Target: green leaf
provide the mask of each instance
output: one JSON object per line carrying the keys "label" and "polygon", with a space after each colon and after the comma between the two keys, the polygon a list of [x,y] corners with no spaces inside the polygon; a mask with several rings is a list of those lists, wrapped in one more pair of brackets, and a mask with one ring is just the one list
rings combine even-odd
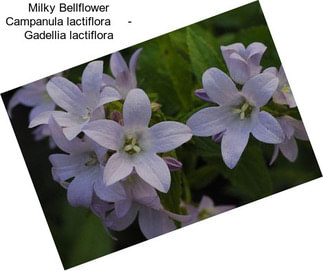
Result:
{"label": "green leaf", "polygon": [[65,235],[65,240],[69,241],[69,250],[65,252],[68,253],[64,258],[63,264],[66,269],[76,265],[92,260],[110,253],[114,251],[114,242],[106,232],[99,218],[94,215],[87,210],[80,208],[74,208],[67,206],[64,210],[64,226],[63,231]]}
{"label": "green leaf", "polygon": [[162,205],[168,210],[175,213],[180,213],[180,208],[181,188],[182,177],[180,171],[176,171],[171,173],[171,185],[169,190],[167,194],[159,192],[158,192]]}
{"label": "green leaf", "polygon": [[175,115],[180,110],[188,112],[193,108],[193,94],[194,88],[192,80],[193,80],[193,74],[187,53],[186,44],[183,44],[183,34],[177,34],[181,32],[175,31],[175,32],[162,36],[157,39],[151,40],[141,44],[143,51],[139,59],[138,63],[137,78],[141,78],[138,81],[138,86],[142,88],[148,93],[153,92],[157,93],[159,98],[158,102],[162,104],[163,111],[168,115]]}
{"label": "green leaf", "polygon": [[213,142],[210,138],[193,138],[193,144],[189,147],[194,149],[198,155],[202,157],[207,164],[203,167],[199,169],[193,174],[190,177],[194,179],[194,186],[199,187],[205,186],[215,179],[218,174],[222,175],[232,183],[232,192],[238,195],[246,202],[258,199],[272,194],[273,190],[272,183],[268,168],[258,143],[251,140],[235,168],[230,169],[224,164],[221,152],[221,144]]}
{"label": "green leaf", "polygon": [[189,150],[193,151],[198,155],[202,156],[203,157],[216,157],[221,158],[221,151],[220,144],[212,141],[211,137],[196,137],[191,140],[190,144],[188,144]]}
{"label": "green leaf", "polygon": [[218,162],[219,165],[223,165],[218,169],[224,176],[230,180],[234,193],[242,196],[243,200],[247,202],[259,199],[269,195],[273,194],[273,187],[271,178],[269,172],[268,167],[265,161],[261,150],[259,146],[255,144],[255,145],[250,144],[245,150],[237,165],[234,169],[230,170],[229,168],[223,167],[224,164],[219,161]]}
{"label": "green leaf", "polygon": [[215,165],[208,165],[198,168],[190,177],[191,183],[191,187],[195,189],[201,189],[205,187],[211,183],[217,176],[219,173],[219,172],[215,163],[213,164]]}
{"label": "green leaf", "polygon": [[[159,44],[160,48],[160,58],[164,61],[167,73],[172,83],[173,89],[177,96],[180,102],[181,107],[186,111],[187,111],[193,108],[193,93],[194,89],[192,89],[193,81],[192,76],[192,72],[189,60],[185,58],[183,53],[177,48],[175,43],[171,40],[169,35],[164,35],[166,36],[160,37],[161,41]],[[174,94],[172,92],[172,97]]]}
{"label": "green leaf", "polygon": [[222,58],[219,53],[220,51],[219,46],[216,41],[216,40],[211,33],[196,25],[187,27],[187,44],[188,46],[190,59],[192,64],[194,73],[198,81],[201,82],[202,75],[207,69],[212,67],[216,67],[222,70],[225,70],[225,67]]}

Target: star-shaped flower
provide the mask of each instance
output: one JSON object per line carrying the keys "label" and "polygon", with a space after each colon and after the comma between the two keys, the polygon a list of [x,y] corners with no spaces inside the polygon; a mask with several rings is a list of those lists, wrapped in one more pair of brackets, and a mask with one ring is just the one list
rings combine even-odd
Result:
{"label": "star-shaped flower", "polygon": [[136,69],[137,61],[140,54],[143,48],[138,48],[131,57],[129,63],[129,68],[127,65],[121,54],[118,52],[112,54],[110,60],[110,69],[114,77],[114,78],[108,75],[104,74],[103,81],[106,86],[110,86],[116,89],[124,100],[131,89],[137,88]]}
{"label": "star-shaped flower", "polygon": [[[48,157],[52,165],[52,173],[54,180],[60,183],[67,188],[67,196],[69,203],[73,206],[77,206],[90,207],[93,196],[93,188],[96,182],[102,181],[103,171],[103,166],[106,161],[106,149],[100,146],[88,138],[83,139],[75,138],[69,142],[62,131],[62,129],[53,118],[50,118],[49,125],[53,139],[59,148],[63,150],[67,154],[53,154]],[[119,188],[115,185],[109,187],[109,190],[106,190],[107,195],[114,199],[120,199],[118,192]],[[65,182],[71,178],[74,178],[70,183]]]}
{"label": "star-shaped flower", "polygon": [[236,43],[226,46],[221,46],[222,54],[228,68],[231,78],[237,83],[242,85],[249,79],[254,76],[260,73],[262,67],[260,63],[262,56],[267,48],[265,45],[259,42],[254,42],[249,44],[247,48],[241,43]]}
{"label": "star-shaped flower", "polygon": [[269,73],[265,73],[254,76],[245,83],[241,91],[238,90],[232,80],[223,72],[216,68],[210,68],[202,75],[203,87],[211,100],[220,105],[216,107],[210,107],[200,110],[189,118],[187,125],[192,129],[193,135],[200,136],[211,136],[221,134],[221,150],[224,161],[229,168],[235,167],[240,157],[248,142],[250,133],[258,140],[266,143],[277,144],[283,142],[284,136],[281,127],[275,118],[267,112],[259,110],[266,104],[272,96],[278,85],[278,79],[273,75]]}
{"label": "star-shaped flower", "polygon": [[109,159],[105,167],[103,180],[105,184],[110,185],[123,179],[135,170],[136,172],[143,180],[162,192],[167,192],[170,186],[171,181],[169,168],[164,160],[156,154],[171,151],[189,140],[192,136],[190,128],[184,124],[173,121],[163,121],[148,128],[152,112],[149,99],[145,92],[140,89],[134,89],[129,92],[124,103],[123,110],[123,117],[124,127],[112,120],[99,120],[89,123],[84,129],[85,134],[104,147],[116,151]]}
{"label": "star-shaped flower", "polygon": [[83,128],[89,121],[97,119],[104,118],[104,113],[102,105],[114,101],[119,100],[121,97],[119,93],[114,89],[110,87],[106,87],[101,91],[103,68],[103,61],[95,61],[88,64],[83,73],[82,78],[82,90],[76,85],[70,81],[62,77],[57,77],[53,78],[48,82],[47,87],[48,94],[57,105],[67,111],[50,111],[42,113],[32,120],[29,126],[31,128],[43,124],[47,124],[51,116],[53,116],[57,122],[63,129],[64,135],[70,140],[76,137],[81,132]]}
{"label": "star-shaped flower", "polygon": [[45,78],[44,79],[38,80],[32,83],[26,85],[20,88],[12,97],[9,102],[8,107],[8,112],[10,117],[12,116],[12,112],[13,108],[17,106],[18,104],[22,104],[29,107],[33,107],[29,115],[29,122],[41,113],[48,111],[54,110],[56,105],[55,104],[48,94],[46,90],[46,85],[49,79]]}

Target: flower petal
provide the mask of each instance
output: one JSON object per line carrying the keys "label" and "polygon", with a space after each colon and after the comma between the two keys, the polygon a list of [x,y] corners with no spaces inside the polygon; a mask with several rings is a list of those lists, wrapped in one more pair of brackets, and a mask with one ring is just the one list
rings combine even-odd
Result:
{"label": "flower petal", "polygon": [[82,90],[87,101],[87,105],[92,107],[91,108],[95,107],[95,106],[98,101],[100,93],[101,85],[102,85],[103,65],[103,61],[94,61],[90,63],[89,63],[84,70],[82,76]]}
{"label": "flower petal", "polygon": [[67,197],[69,202],[71,206],[75,207],[82,206],[87,208],[90,207],[92,199],[93,193],[93,186],[94,182],[98,181],[98,178],[101,176],[97,167],[93,167],[88,170],[82,174],[77,175],[73,181],[69,184],[67,192]]}
{"label": "flower petal", "polygon": [[249,139],[250,127],[243,121],[237,120],[224,134],[222,138],[221,145],[221,150],[224,162],[231,169],[235,167],[241,156],[247,144]]}
{"label": "flower petal", "polygon": [[72,114],[61,111],[49,111],[41,113],[31,120],[30,125],[29,123],[29,128],[32,128],[39,125],[44,124],[48,124],[50,117],[54,117],[58,124],[63,127],[69,126],[73,126],[78,124],[82,124],[84,121],[77,116]]}
{"label": "flower petal", "polygon": [[231,111],[231,108],[227,106],[220,106],[216,107],[211,107],[203,109],[194,114],[188,119],[187,124],[192,130],[193,135],[200,136],[211,136],[219,133],[225,130],[234,117]]}
{"label": "flower petal", "polygon": [[132,175],[131,180],[131,182],[124,182],[123,184],[127,192],[128,196],[132,198],[133,201],[151,208],[158,209],[162,208],[158,195],[156,191],[152,186],[147,183],[137,175]]}
{"label": "flower petal", "polygon": [[132,89],[128,94],[126,98],[124,103],[123,110],[124,125],[127,126],[131,126],[144,127],[148,126],[151,116],[152,112],[150,103],[149,99],[147,95],[143,90],[139,89]]}
{"label": "flower petal", "polygon": [[139,217],[138,219],[140,228],[142,232],[147,239],[150,239],[171,231],[176,229],[175,225],[174,225],[173,221],[170,220],[167,215],[160,211],[157,211],[153,209],[145,207],[141,207],[139,211]]}
{"label": "flower petal", "polygon": [[291,118],[291,120],[290,120],[294,128],[294,134],[295,138],[303,140],[309,140],[308,136],[305,129],[303,122],[300,120],[298,120]]}
{"label": "flower petal", "polygon": [[132,201],[128,199],[124,199],[126,200],[123,200],[115,202],[115,212],[117,217],[120,218],[124,217],[129,211],[131,207],[132,203]]}
{"label": "flower petal", "polygon": [[135,169],[138,175],[146,182],[158,190],[165,193],[169,190],[171,180],[170,173],[169,169],[165,161],[157,155],[152,153],[142,153],[134,156]]}
{"label": "flower petal", "polygon": [[274,163],[278,156],[279,152],[279,147],[278,145],[274,145],[274,150],[271,160],[269,164],[270,166]]}
{"label": "flower petal", "polygon": [[191,129],[186,125],[178,122],[172,121],[165,121],[154,125],[149,130],[152,142],[151,151],[158,153],[168,152],[178,147],[191,139],[192,135]]}
{"label": "flower petal", "polygon": [[279,147],[284,156],[291,162],[293,162],[296,160],[298,153],[298,148],[297,143],[294,137],[293,137],[290,139],[285,141],[284,143],[280,144],[279,143]]}
{"label": "flower petal", "polygon": [[243,57],[237,53],[233,52],[230,56],[227,61],[227,64],[230,75],[232,79],[233,80],[237,83],[241,85],[243,85],[250,77],[251,76],[250,71],[250,67],[247,62]]}
{"label": "flower petal", "polygon": [[104,147],[108,149],[114,150],[118,150],[121,146],[123,142],[124,138],[123,130],[122,128],[117,122],[109,120],[97,120],[95,121],[89,122],[83,129],[83,131],[86,135],[99,144]]}
{"label": "flower petal", "polygon": [[[65,154],[53,154],[49,156],[49,159],[53,167],[52,171],[53,171],[54,176],[56,176],[56,180],[58,181],[64,181],[76,176],[76,175],[80,174],[80,172],[84,171],[84,167],[85,163],[88,161],[88,155],[86,154],[69,155]],[[58,180],[57,179],[58,177],[60,179]]]}
{"label": "flower petal", "polygon": [[75,114],[81,116],[86,115],[87,111],[86,107],[87,105],[80,89],[73,83],[66,79],[62,77],[55,77],[50,80],[47,84],[47,89],[48,93],[55,103],[67,111]]}
{"label": "flower petal", "polygon": [[114,154],[109,158],[104,170],[104,174],[103,181],[106,185],[111,185],[121,180],[130,175],[130,174],[133,170],[134,165],[132,161],[126,155],[118,152]]}
{"label": "flower petal", "polygon": [[108,186],[102,181],[104,180],[100,180],[94,183],[94,188],[95,192],[100,199],[109,202],[114,202],[121,201],[127,199],[127,196],[125,191],[123,187],[120,183],[116,183]]}
{"label": "flower petal", "polygon": [[226,46],[222,46],[220,47],[223,57],[225,61],[226,63],[229,57],[233,52],[240,53],[244,52],[245,50],[245,46],[241,43],[236,43]]}
{"label": "flower petal", "polygon": [[263,111],[261,111],[258,115],[258,119],[252,131],[253,136],[260,141],[267,143],[273,144],[277,144],[283,142],[284,138],[285,137],[282,129],[278,122],[272,115],[267,112]]}
{"label": "flower petal", "polygon": [[116,87],[116,83],[114,77],[113,79],[110,75],[104,74],[102,76],[102,85],[101,87],[109,86],[110,87],[114,87],[114,88]]}
{"label": "flower petal", "polygon": [[254,42],[250,44],[249,44],[247,48],[246,49],[248,56],[248,63],[252,63],[254,65],[259,65],[260,62],[263,55],[267,48],[263,43],[258,42]]}
{"label": "flower petal", "polygon": [[276,67],[270,67],[266,69],[262,72],[264,73],[269,72],[267,73],[271,73],[276,76],[277,76],[278,72]]}
{"label": "flower petal", "polygon": [[134,76],[135,76],[136,67],[138,58],[141,52],[142,52],[142,48],[140,48],[136,50],[133,54],[130,59],[129,64],[130,73]]}
{"label": "flower petal", "polygon": [[129,72],[128,66],[127,65],[121,54],[118,52],[114,53],[113,53],[110,58],[110,67],[112,74],[116,77],[121,73],[125,71]]}
{"label": "flower petal", "polygon": [[220,70],[216,68],[211,68],[204,72],[202,77],[203,87],[206,92],[208,96],[213,102],[221,105],[222,104],[230,102],[234,99],[235,96],[238,96],[238,92],[235,85],[231,79],[225,73]]}
{"label": "flower petal", "polygon": [[122,98],[118,91],[115,89],[111,87],[105,87],[102,91],[100,95],[100,98],[98,103],[97,106],[98,107],[111,102],[114,101],[120,100]]}
{"label": "flower petal", "polygon": [[138,212],[138,208],[139,208],[137,204],[132,204],[130,209],[129,209],[128,213],[121,218],[120,218],[116,215],[116,211],[111,212],[106,218],[104,221],[104,225],[109,228],[116,231],[121,231],[125,229],[133,223],[136,217]]}
{"label": "flower petal", "polygon": [[63,128],[63,132],[67,139],[70,140],[74,139],[78,134],[80,134],[84,126],[84,124],[78,124],[68,127]]}
{"label": "flower petal", "polygon": [[87,150],[90,151],[89,145],[84,142],[79,138],[75,138],[72,140],[68,140],[63,133],[62,129],[58,124],[54,118],[50,118],[48,123],[51,135],[54,141],[59,148],[65,152],[70,153],[79,153],[87,151]]}
{"label": "flower petal", "polygon": [[47,101],[49,102],[45,102],[41,103],[33,108],[30,112],[29,117],[29,121],[30,121],[40,114],[44,112],[51,111],[53,111],[55,108],[55,104],[51,101]]}
{"label": "flower petal", "polygon": [[278,86],[279,81],[277,77],[272,74],[267,72],[267,73],[258,74],[247,81],[243,87],[242,90],[243,93],[248,100],[250,102],[255,106],[260,107],[266,104],[272,96],[273,94],[276,90]]}

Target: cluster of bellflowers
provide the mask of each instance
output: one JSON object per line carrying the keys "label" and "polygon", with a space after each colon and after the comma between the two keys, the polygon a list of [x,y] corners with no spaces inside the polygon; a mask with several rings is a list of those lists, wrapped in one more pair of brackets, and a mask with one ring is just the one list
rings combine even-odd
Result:
{"label": "cluster of bellflowers", "polygon": [[171,171],[180,170],[182,166],[181,162],[167,154],[191,139],[193,131],[185,124],[174,121],[163,121],[150,126],[152,112],[156,107],[156,103],[151,103],[144,90],[137,88],[136,63],[142,50],[138,49],[132,56],[128,66],[119,52],[112,54],[110,60],[111,76],[104,73],[102,60],[89,63],[83,71],[81,83],[75,84],[59,74],[35,82],[19,89],[9,102],[8,111],[11,117],[14,106],[21,104],[32,108],[29,117],[29,128],[34,128],[35,141],[49,136],[51,149],[58,147],[63,153],[50,154],[49,159],[52,165],[52,178],[67,190],[67,199],[71,206],[88,208],[101,219],[106,230],[121,231],[130,226],[137,217],[140,228],[144,236],[149,239],[175,229],[224,211],[234,207],[228,206],[215,207],[212,200],[203,198],[200,207],[196,208],[192,205],[183,203],[181,207],[186,210],[184,214],[176,214],[164,209],[157,192],[168,193],[171,182]]}
{"label": "cluster of bellflowers", "polygon": [[193,135],[204,137],[211,136],[215,142],[221,141],[221,151],[224,162],[231,169],[236,166],[249,140],[251,134],[256,139],[265,143],[274,144],[274,152],[270,164],[274,163],[280,151],[289,161],[294,162],[298,154],[298,148],[295,138],[302,140],[309,140],[302,121],[275,111],[277,117],[266,111],[266,105],[270,102],[292,108],[297,107],[283,68],[270,67],[264,70],[260,64],[263,55],[267,48],[263,43],[255,42],[245,47],[242,43],[237,43],[226,46],[221,46],[221,52],[229,72],[229,76],[218,68],[212,67],[205,71],[202,77],[203,88],[195,91],[195,96],[217,106],[204,108],[191,116],[186,123],[191,128]]}
{"label": "cluster of bellflowers", "polygon": [[73,83],[59,74],[35,82],[19,89],[9,102],[8,111],[11,117],[14,106],[21,104],[32,108],[29,117],[29,127],[34,128],[33,133],[36,141],[48,137],[51,149],[58,148],[63,152],[49,155],[52,166],[52,178],[67,190],[67,199],[71,206],[87,208],[100,218],[106,230],[121,231],[127,228],[138,218],[139,226],[144,236],[149,239],[233,208],[234,206],[214,206],[213,200],[204,195],[199,204],[181,203],[182,214],[172,213],[162,205],[159,193],[168,193],[171,183],[171,171],[181,170],[183,164],[169,153],[190,140],[194,136],[210,136],[216,142],[221,141],[221,149],[224,162],[230,168],[234,168],[247,144],[251,133],[259,141],[275,145],[271,164],[275,161],[280,150],[289,161],[295,161],[298,152],[295,138],[307,140],[307,136],[302,122],[289,116],[275,117],[262,108],[270,101],[292,108],[296,105],[283,69],[269,68],[263,71],[260,62],[266,48],[262,43],[254,42],[246,48],[240,43],[220,47],[230,75],[214,67],[205,71],[202,78],[203,88],[195,91],[196,96],[217,106],[205,108],[194,114],[189,118],[186,124],[174,121],[164,121],[150,125],[154,110],[158,109],[157,103],[152,103],[146,93],[137,86],[136,65],[142,49],[138,49],[131,57],[128,65],[118,51],[110,56],[110,68],[112,75],[103,73],[103,61],[90,62],[83,71],[81,83]]}

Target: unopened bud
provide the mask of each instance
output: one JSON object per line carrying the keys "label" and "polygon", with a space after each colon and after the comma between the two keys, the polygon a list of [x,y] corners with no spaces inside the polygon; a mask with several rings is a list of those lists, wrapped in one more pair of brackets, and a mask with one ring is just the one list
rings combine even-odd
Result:
{"label": "unopened bud", "polygon": [[215,142],[217,142],[221,140],[224,133],[225,132],[221,132],[217,134],[212,136],[212,140]]}
{"label": "unopened bud", "polygon": [[162,105],[158,103],[154,102],[152,102],[151,105],[152,111],[154,112],[158,111],[161,107]]}
{"label": "unopened bud", "polygon": [[210,98],[207,94],[205,90],[203,89],[197,89],[196,91],[195,89],[194,95],[199,98],[203,100],[208,102],[212,102]]}
{"label": "unopened bud", "polygon": [[168,156],[163,158],[165,162],[166,162],[168,166],[170,171],[176,171],[182,168],[182,163],[174,158]]}
{"label": "unopened bud", "polygon": [[113,111],[112,113],[111,111],[110,118],[110,119],[117,122],[121,125],[123,126],[123,121],[121,112],[117,111]]}

